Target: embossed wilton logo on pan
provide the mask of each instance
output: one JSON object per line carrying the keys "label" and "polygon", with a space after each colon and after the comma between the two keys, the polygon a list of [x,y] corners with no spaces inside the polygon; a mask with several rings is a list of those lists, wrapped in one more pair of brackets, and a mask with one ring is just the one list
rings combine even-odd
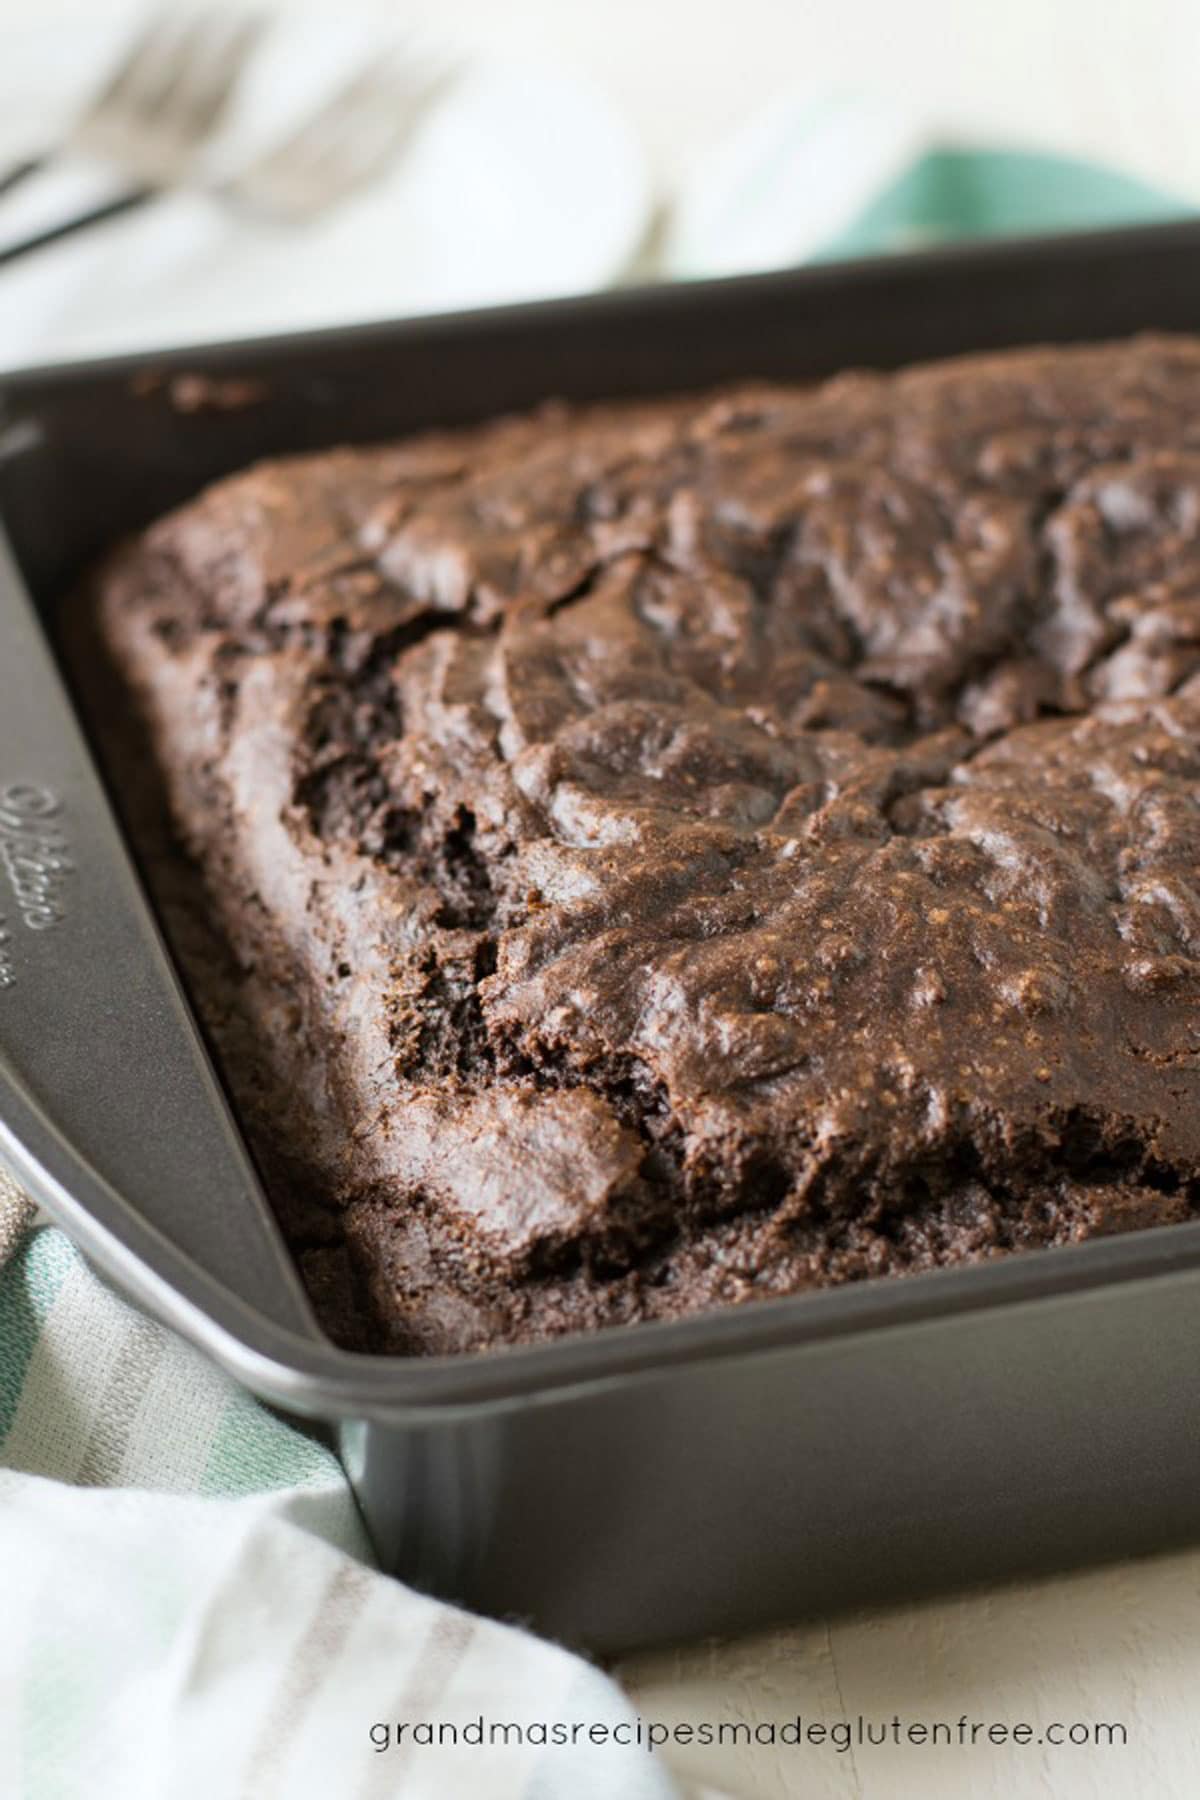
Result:
{"label": "embossed wilton logo on pan", "polygon": [[62,808],[57,796],[50,790],[32,783],[16,782],[0,788],[0,866],[8,877],[21,921],[31,930],[49,930],[64,920],[63,894],[66,878],[74,871],[68,841],[58,821]]}

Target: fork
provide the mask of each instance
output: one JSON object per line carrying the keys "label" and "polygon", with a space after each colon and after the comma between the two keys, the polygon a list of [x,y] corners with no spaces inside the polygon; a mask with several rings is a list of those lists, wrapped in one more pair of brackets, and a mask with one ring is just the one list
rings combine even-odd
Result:
{"label": "fork", "polygon": [[221,186],[220,195],[253,212],[296,224],[317,216],[381,174],[403,145],[427,109],[462,72],[462,60],[446,52],[420,51],[400,41],[344,85],[310,118]]}
{"label": "fork", "polygon": [[0,176],[1,197],[66,154],[84,154],[117,170],[128,182],[119,194],[0,250],[0,266],[145,203],[184,177],[196,155],[220,123],[265,25],[258,17],[232,18],[226,13],[205,10],[182,22],[164,12],[151,19],[101,88],[85,106],[61,140],[43,152],[23,159]]}

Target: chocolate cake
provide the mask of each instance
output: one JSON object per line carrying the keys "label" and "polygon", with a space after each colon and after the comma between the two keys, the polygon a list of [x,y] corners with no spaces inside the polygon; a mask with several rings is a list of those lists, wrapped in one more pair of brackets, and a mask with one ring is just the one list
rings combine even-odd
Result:
{"label": "chocolate cake", "polygon": [[755,384],[705,397],[538,413],[402,443],[272,462],[226,480],[113,555],[86,598],[143,739],[114,765],[121,794],[161,781],[172,842],[146,851],[151,880],[314,1301],[339,1342],[403,1353],[464,1350],[661,1317],[1183,1220],[1200,1206],[1200,339],[1147,338],[1123,344],[990,355],[801,389]]}

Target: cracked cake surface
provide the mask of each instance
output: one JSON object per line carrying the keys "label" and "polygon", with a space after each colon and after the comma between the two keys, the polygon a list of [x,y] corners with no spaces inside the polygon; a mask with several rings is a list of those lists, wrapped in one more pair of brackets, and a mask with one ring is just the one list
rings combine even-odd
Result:
{"label": "cracked cake surface", "polygon": [[1003,353],[795,388],[756,383],[712,395],[537,413],[391,445],[279,460],[225,480],[115,553],[89,585],[84,606],[135,724],[112,756],[119,792],[153,787],[167,825],[144,840],[151,884],[322,1319],[339,1341],[385,1351],[438,1352],[528,1340],[1181,1220],[1199,1210],[1200,1131],[1200,339],[1146,338],[1116,345]]}

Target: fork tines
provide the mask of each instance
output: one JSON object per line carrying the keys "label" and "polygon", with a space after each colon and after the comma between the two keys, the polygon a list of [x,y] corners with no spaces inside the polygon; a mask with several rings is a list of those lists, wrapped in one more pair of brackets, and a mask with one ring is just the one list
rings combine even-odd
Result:
{"label": "fork tines", "polygon": [[420,52],[398,45],[339,87],[321,109],[234,178],[225,189],[233,198],[257,211],[295,222],[316,215],[379,175],[404,143],[431,101],[444,90],[459,68],[451,56]]}
{"label": "fork tines", "polygon": [[165,186],[176,180],[222,119],[266,24],[260,16],[205,9],[156,14],[147,24],[105,84],[85,108],[70,135],[70,147],[105,158],[150,187]]}

